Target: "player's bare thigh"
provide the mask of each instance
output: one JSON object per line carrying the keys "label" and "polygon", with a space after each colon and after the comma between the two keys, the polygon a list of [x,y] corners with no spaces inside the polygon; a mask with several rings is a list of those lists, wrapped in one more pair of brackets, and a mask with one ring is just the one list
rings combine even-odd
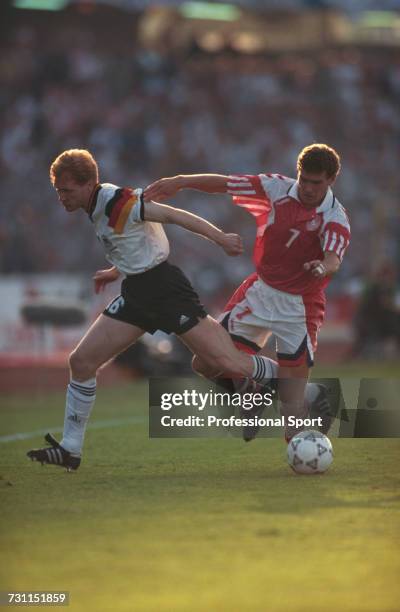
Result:
{"label": "player's bare thigh", "polygon": [[253,369],[253,362],[250,356],[237,350],[232,341],[227,331],[216,321],[212,317],[208,316],[206,318],[199,320],[198,324],[190,330],[179,337],[198,358],[203,361],[216,373],[223,372],[229,373],[233,376],[250,376]]}
{"label": "player's bare thigh", "polygon": [[83,381],[95,376],[97,369],[102,365],[130,346],[140,338],[146,331],[138,327],[106,316],[101,314],[92,325],[78,344],[70,356],[70,363],[71,373],[74,379]]}

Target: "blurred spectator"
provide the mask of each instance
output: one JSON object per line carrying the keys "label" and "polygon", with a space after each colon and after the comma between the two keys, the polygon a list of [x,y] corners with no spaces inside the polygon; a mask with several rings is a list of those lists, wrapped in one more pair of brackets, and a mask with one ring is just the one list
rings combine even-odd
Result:
{"label": "blurred spectator", "polygon": [[366,284],[359,306],[354,325],[356,336],[353,351],[353,357],[360,357],[371,356],[376,359],[388,352],[400,351],[400,308],[397,302],[397,288],[396,269],[394,265],[388,262],[380,267],[371,282]]}
{"label": "blurred spectator", "polygon": [[[100,162],[102,177],[112,176],[119,184],[143,186],[161,176],[219,168],[220,172],[276,171],[276,159],[286,174],[294,176],[297,151],[311,142],[328,142],[342,154],[343,170],[335,189],[351,215],[353,238],[345,263],[331,290],[342,290],[349,279],[368,275],[372,257],[365,257],[366,252],[395,259],[398,242],[398,194],[400,190],[399,156],[400,116],[400,55],[391,48],[332,50],[261,55],[241,55],[229,50],[210,54],[191,48],[169,51],[167,43],[152,53],[140,47],[132,32],[135,17],[114,11],[116,37],[109,37],[110,17],[93,16],[88,21],[66,11],[59,20],[44,15],[33,20],[19,12],[13,26],[6,30],[0,42],[0,174],[3,200],[0,212],[1,272],[90,271],[103,264],[103,255],[87,237],[92,229],[77,218],[64,213],[48,185],[48,163],[61,151],[70,147],[90,148]],[[185,261],[185,269],[196,274],[196,286],[204,297],[215,296],[220,305],[226,295],[252,269],[250,246],[234,271],[209,244],[173,229],[171,239],[179,232],[172,258]],[[229,230],[240,226],[249,247],[254,229],[252,219],[224,202],[203,198],[201,213]],[[195,211],[201,195],[190,194],[177,198],[177,204]],[[66,246],[72,233],[76,238],[73,252]]]}

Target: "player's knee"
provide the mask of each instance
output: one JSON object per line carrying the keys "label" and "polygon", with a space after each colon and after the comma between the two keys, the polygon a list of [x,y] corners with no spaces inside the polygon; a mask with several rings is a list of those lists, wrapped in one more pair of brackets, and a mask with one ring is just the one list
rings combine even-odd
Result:
{"label": "player's knee", "polygon": [[78,380],[86,380],[95,376],[97,368],[78,350],[80,349],[75,349],[69,356],[69,365],[72,377]]}

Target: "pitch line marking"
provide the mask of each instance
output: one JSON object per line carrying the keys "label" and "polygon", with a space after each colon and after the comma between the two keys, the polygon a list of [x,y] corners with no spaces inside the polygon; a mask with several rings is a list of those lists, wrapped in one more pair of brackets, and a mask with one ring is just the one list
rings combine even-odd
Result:
{"label": "pitch line marking", "polygon": [[[128,424],[138,424],[145,423],[148,419],[145,417],[130,417],[126,418],[105,420],[96,421],[88,425],[88,429],[103,429],[120,426]],[[45,435],[50,430],[54,433],[62,433],[64,428],[57,428],[51,427],[46,429],[37,430],[29,432],[24,432],[2,436],[0,436],[0,444],[22,440],[25,440]]]}

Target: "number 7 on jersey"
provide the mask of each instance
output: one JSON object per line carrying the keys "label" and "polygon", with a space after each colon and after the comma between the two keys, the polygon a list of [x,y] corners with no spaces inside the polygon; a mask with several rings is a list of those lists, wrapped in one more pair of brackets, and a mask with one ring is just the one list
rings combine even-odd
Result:
{"label": "number 7 on jersey", "polygon": [[289,231],[293,234],[285,245],[286,248],[289,248],[300,234],[301,233],[300,230],[299,230],[292,228]]}

